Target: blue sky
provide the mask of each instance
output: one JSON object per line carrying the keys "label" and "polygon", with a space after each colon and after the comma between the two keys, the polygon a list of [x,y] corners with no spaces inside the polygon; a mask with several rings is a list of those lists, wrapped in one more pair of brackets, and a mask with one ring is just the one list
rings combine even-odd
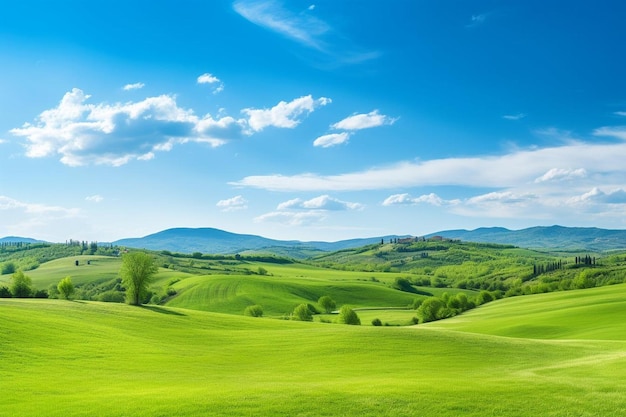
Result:
{"label": "blue sky", "polygon": [[211,227],[281,239],[332,241],[389,234],[421,235],[447,229],[501,226],[516,229],[539,225],[592,226],[615,229],[626,229],[626,3],[619,1],[456,0],[320,1],[281,0],[149,1],[22,1],[3,4],[0,26],[0,236],[16,235],[61,242],[70,239],[106,241],[142,236],[172,227]]}

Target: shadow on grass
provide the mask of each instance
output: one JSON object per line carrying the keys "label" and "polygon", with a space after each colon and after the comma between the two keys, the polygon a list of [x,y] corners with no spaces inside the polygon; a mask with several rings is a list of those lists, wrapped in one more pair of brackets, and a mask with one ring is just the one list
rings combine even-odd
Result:
{"label": "shadow on grass", "polygon": [[181,316],[186,316],[186,314],[185,314],[167,309],[158,306],[148,305],[141,305],[140,308],[163,314]]}

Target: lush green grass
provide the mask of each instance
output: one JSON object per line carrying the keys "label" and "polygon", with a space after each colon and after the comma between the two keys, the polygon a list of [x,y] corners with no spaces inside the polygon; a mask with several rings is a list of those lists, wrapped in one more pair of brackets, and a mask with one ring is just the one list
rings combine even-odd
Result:
{"label": "lush green grass", "polygon": [[480,308],[450,319],[424,325],[432,328],[449,329],[503,336],[526,338],[559,339],[626,340],[626,284],[579,290],[508,298],[490,303]]}
{"label": "lush green grass", "polygon": [[361,416],[433,415],[444,416],[619,416],[626,412],[625,341],[553,341],[516,339],[432,329],[425,327],[366,327],[248,318],[189,310],[54,300],[0,300],[0,416],[194,416],[198,415]]}

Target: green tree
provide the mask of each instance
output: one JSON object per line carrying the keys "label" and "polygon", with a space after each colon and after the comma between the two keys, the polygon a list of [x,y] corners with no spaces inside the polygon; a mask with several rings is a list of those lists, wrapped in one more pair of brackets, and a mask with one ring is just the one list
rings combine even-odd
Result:
{"label": "green tree", "polygon": [[20,298],[24,298],[31,297],[33,293],[32,280],[27,276],[20,270],[17,270],[12,276],[12,282],[10,290],[13,297]]}
{"label": "green tree", "polygon": [[132,305],[140,305],[149,293],[148,287],[154,274],[159,270],[153,257],[143,252],[131,252],[124,255],[122,259],[122,266],[120,271],[120,275],[123,283],[126,288],[126,298],[128,303]]}
{"label": "green tree", "polygon": [[319,298],[318,303],[325,313],[331,313],[336,307],[336,303],[331,297],[326,295]]}
{"label": "green tree", "polygon": [[339,323],[351,325],[360,325],[361,323],[360,319],[355,311],[348,306],[346,305],[341,307],[339,315],[337,319]]}
{"label": "green tree", "polygon": [[443,301],[436,297],[430,297],[423,301],[423,302],[417,310],[418,317],[421,317],[422,322],[428,322],[437,320],[442,317],[440,317],[440,313],[444,306]]}
{"label": "green tree", "polygon": [[2,264],[2,268],[0,268],[0,274],[12,274],[16,272],[16,268],[15,263],[11,261],[8,261]]}
{"label": "green tree", "polygon": [[247,306],[244,310],[244,315],[254,317],[262,317],[263,315],[263,311],[261,306],[259,305],[250,305],[252,306]]}
{"label": "green tree", "polygon": [[70,276],[67,276],[61,280],[58,284],[57,287],[58,291],[62,297],[68,300],[71,298],[75,291],[75,288],[73,284]]}
{"label": "green tree", "polygon": [[300,304],[293,311],[291,316],[292,320],[307,321],[311,321],[313,320],[313,316],[307,304]]}

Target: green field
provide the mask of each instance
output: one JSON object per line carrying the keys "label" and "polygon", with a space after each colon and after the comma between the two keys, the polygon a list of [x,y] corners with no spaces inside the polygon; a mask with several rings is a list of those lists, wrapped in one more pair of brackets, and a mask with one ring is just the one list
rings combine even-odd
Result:
{"label": "green field", "polygon": [[[626,334],[624,328],[626,285],[601,288],[506,299],[486,305],[454,319],[410,327],[348,326],[254,318],[156,306],[135,307],[119,304],[76,301],[2,299],[0,306],[0,416],[194,416],[199,415],[364,416],[436,415],[441,416],[622,416],[626,411]],[[552,334],[546,329],[560,329]],[[594,335],[592,329],[603,329]]]}

